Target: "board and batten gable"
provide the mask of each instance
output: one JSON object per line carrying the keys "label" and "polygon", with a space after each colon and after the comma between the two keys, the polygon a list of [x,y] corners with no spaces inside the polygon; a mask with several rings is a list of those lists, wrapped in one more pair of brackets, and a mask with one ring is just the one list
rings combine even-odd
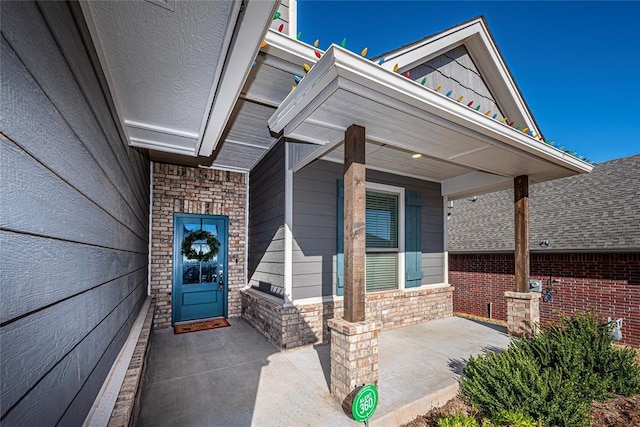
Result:
{"label": "board and batten gable", "polygon": [[284,244],[285,176],[285,143],[280,139],[252,170],[249,177],[249,204],[248,239],[249,243],[248,256],[248,280],[250,286],[265,292],[282,298],[284,291]]}
{"label": "board and batten gable", "polygon": [[472,101],[471,108],[479,108],[484,113],[490,112],[490,115],[497,114],[497,118],[501,119],[504,115],[497,104],[496,100],[479,72],[477,67],[465,46],[460,45],[408,71],[414,80],[421,83],[424,78],[425,86],[433,88],[441,86],[440,92],[445,93],[451,91],[451,97],[457,99],[463,95],[462,103],[467,104]]}
{"label": "board and batten gable", "polygon": [[[343,177],[343,164],[319,160],[294,173],[293,184],[293,232],[292,269],[293,273],[292,288],[294,300],[334,295],[336,278],[337,222],[337,181]],[[443,201],[439,183],[430,182],[367,169],[366,174],[367,182],[390,185],[422,193],[423,203],[421,211],[422,237],[422,285],[444,283],[444,256]]]}
{"label": "board and batten gable", "polygon": [[0,386],[0,425],[82,425],[146,298],[148,267],[149,161],[145,154],[127,146],[117,128],[110,99],[105,93],[89,34],[78,5],[65,2],[3,2],[1,21],[1,87],[0,142],[2,165],[0,169],[0,256],[2,260],[0,296],[0,344],[2,351]]}

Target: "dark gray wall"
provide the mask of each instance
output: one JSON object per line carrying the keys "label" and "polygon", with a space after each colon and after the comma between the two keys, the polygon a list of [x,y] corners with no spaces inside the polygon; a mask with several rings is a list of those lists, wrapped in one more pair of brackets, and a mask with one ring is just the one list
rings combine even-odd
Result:
{"label": "dark gray wall", "polygon": [[139,311],[146,294],[147,274],[149,182],[149,162],[145,155],[128,148],[117,130],[109,101],[91,58],[96,58],[78,7],[61,2],[2,2],[1,22],[1,115],[0,257],[2,261],[0,294],[1,398],[1,425],[80,425],[86,416]]}
{"label": "dark gray wall", "polygon": [[283,141],[279,141],[251,171],[249,179],[249,227],[248,276],[250,285],[263,291],[279,296],[283,296],[284,284],[284,219],[285,197],[285,150]]}
{"label": "dark gray wall", "polygon": [[[294,174],[293,191],[293,298],[298,299],[332,295],[335,284],[336,222],[336,181],[342,178],[343,165],[325,161],[315,161]],[[422,222],[422,266],[424,274],[422,284],[442,283],[444,270],[443,237],[443,205],[440,184],[371,170],[367,170],[367,181],[377,183],[391,185],[423,193]]]}

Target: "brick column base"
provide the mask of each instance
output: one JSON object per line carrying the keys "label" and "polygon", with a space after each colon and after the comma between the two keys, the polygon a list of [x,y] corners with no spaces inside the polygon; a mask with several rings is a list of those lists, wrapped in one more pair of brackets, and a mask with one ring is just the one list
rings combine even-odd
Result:
{"label": "brick column base", "polygon": [[537,326],[540,322],[540,315],[539,302],[540,294],[534,292],[528,293],[508,292],[504,293],[507,303],[507,326],[509,334],[518,337],[528,337],[537,332]]}
{"label": "brick column base", "polygon": [[378,333],[381,328],[381,322],[367,321],[352,323],[342,319],[331,319],[327,322],[331,332],[331,365],[330,388],[331,394],[339,401],[343,403],[357,387],[371,383],[377,386],[378,378]]}

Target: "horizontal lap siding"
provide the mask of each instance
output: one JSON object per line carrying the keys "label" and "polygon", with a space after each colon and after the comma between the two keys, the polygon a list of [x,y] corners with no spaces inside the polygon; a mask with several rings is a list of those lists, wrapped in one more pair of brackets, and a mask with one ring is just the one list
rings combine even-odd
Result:
{"label": "horizontal lap siding", "polygon": [[[336,181],[342,178],[343,165],[331,162],[317,161],[294,173],[293,209],[293,299],[299,299],[333,295],[335,286],[336,252]],[[422,284],[442,283],[443,279],[444,260],[443,247],[443,207],[439,184],[375,171],[367,170],[367,181],[395,186],[421,192],[423,196],[422,219],[422,266],[424,274]]]}
{"label": "horizontal lap siding", "polygon": [[282,296],[284,288],[284,206],[285,151],[283,142],[278,142],[276,146],[270,151],[250,173],[249,184],[249,230],[248,277],[250,286],[269,292],[275,295]]}
{"label": "horizontal lap siding", "polygon": [[146,295],[148,258],[149,161],[141,152],[129,148],[122,139],[92,62],[87,46],[92,46],[76,5],[61,3],[2,2],[1,91],[2,104],[0,146],[2,160],[0,198],[0,255],[3,259],[1,296],[0,343],[2,347],[1,388],[1,423],[9,425],[82,424],[127,335]]}

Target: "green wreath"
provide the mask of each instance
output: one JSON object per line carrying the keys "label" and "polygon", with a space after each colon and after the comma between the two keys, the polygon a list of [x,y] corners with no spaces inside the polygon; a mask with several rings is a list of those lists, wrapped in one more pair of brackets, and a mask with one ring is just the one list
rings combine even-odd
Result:
{"label": "green wreath", "polygon": [[[204,230],[196,230],[198,231],[193,231],[186,235],[182,243],[182,254],[188,258],[204,262],[210,261],[218,252],[220,244],[216,237],[211,232]],[[209,252],[204,253],[197,251],[193,248],[193,243],[200,240],[206,240],[207,244],[209,247]]]}

